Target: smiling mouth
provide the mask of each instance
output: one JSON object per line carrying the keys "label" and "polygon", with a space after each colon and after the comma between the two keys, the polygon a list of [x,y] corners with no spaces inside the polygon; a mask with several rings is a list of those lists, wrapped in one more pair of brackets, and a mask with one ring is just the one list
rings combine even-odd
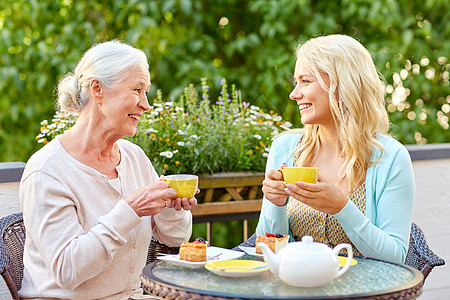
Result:
{"label": "smiling mouth", "polygon": [[300,104],[299,106],[299,110],[301,111],[309,108],[313,105],[310,104]]}
{"label": "smiling mouth", "polygon": [[137,121],[139,121],[140,116],[138,115],[132,114],[127,115],[129,116]]}

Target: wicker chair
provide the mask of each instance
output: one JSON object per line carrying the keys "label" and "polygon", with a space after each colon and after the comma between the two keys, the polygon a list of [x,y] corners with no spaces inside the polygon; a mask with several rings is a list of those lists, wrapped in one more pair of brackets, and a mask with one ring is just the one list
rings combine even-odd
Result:
{"label": "wicker chair", "polygon": [[[25,238],[25,230],[22,213],[16,213],[0,219],[0,268],[1,274],[4,279],[12,297],[14,300],[19,299],[18,291],[20,290],[23,277],[23,254]],[[159,255],[166,254],[178,254],[179,250],[179,247],[169,247],[152,238],[148,251],[147,264],[154,261]]]}
{"label": "wicker chair", "polygon": [[147,259],[147,264],[148,264],[156,260],[158,256],[165,254],[178,254],[179,252],[179,247],[169,247],[163,244],[162,244],[156,239],[152,237],[148,252]]}
{"label": "wicker chair", "polygon": [[22,213],[17,213],[5,217],[0,220],[0,272],[9,290],[11,295],[14,300],[19,299],[18,290],[20,290],[23,276],[23,253],[25,238],[25,228],[23,224]]}
{"label": "wicker chair", "polygon": [[[424,235],[421,229],[414,223],[412,223],[411,230],[409,248],[405,260],[405,264],[415,268],[422,272],[424,276],[424,281],[430,273],[434,267],[444,265],[445,261],[434,253],[429,247],[426,242]],[[256,239],[256,234],[253,234],[251,237],[238,246],[233,249],[237,251],[242,251],[239,246],[254,247]]]}
{"label": "wicker chair", "polygon": [[412,223],[411,230],[409,247],[405,261],[405,265],[406,264],[415,268],[419,270],[423,273],[424,277],[424,281],[430,273],[434,267],[444,265],[445,261],[434,253],[429,247],[426,242],[425,237],[422,231],[416,224]]}

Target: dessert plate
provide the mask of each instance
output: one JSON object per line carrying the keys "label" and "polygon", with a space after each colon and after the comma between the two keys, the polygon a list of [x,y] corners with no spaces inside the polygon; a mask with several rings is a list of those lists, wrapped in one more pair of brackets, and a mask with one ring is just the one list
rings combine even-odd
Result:
{"label": "dessert plate", "polygon": [[[247,253],[247,254],[255,256],[263,257],[263,254],[260,254],[256,253],[256,248],[254,247],[249,247],[239,246],[239,248]],[[338,256],[339,262],[340,267],[342,267],[346,264],[347,258],[347,257],[342,256]],[[357,261],[354,259],[352,259],[350,266],[353,266],[357,264]]]}
{"label": "dessert plate", "polygon": [[211,272],[217,275],[228,277],[245,277],[254,276],[267,271],[268,267],[266,263],[260,261],[250,260],[227,260],[225,261],[220,261],[210,262],[205,265],[205,268]]}
{"label": "dessert plate", "polygon": [[246,253],[250,255],[261,257],[263,257],[263,254],[256,253],[256,248],[254,247],[248,247],[240,246],[238,247]]}
{"label": "dessert plate", "polygon": [[229,260],[235,259],[240,257],[244,255],[244,252],[236,251],[218,247],[211,246],[207,248],[207,262],[195,262],[180,260],[179,255],[169,255],[159,256],[158,259],[165,261],[174,265],[192,268],[200,268],[204,267],[207,263],[211,262]]}

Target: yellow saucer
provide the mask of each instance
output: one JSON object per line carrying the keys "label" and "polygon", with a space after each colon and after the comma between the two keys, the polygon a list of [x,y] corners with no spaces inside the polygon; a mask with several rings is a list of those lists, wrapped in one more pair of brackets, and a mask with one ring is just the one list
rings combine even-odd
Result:
{"label": "yellow saucer", "polygon": [[[343,256],[338,256],[339,262],[339,266],[342,267],[346,264],[347,260],[347,257]],[[350,266],[353,266],[357,264],[357,261],[354,259],[352,259]]]}
{"label": "yellow saucer", "polygon": [[226,260],[222,261],[216,261],[207,263],[205,266],[206,269],[217,275],[228,277],[243,277],[254,276],[259,274],[268,270],[267,266],[264,262],[252,260]]}

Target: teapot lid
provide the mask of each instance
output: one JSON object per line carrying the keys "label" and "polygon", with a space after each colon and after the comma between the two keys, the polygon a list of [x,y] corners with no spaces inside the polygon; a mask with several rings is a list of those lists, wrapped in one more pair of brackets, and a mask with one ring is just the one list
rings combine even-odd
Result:
{"label": "teapot lid", "polygon": [[325,244],[316,242],[313,241],[313,237],[309,236],[303,236],[301,242],[302,249],[307,250],[315,250],[313,251],[322,250],[330,250],[332,249]]}
{"label": "teapot lid", "polygon": [[311,245],[313,242],[314,244],[313,239],[311,236],[303,236],[302,238],[302,242],[306,244],[304,245]]}

